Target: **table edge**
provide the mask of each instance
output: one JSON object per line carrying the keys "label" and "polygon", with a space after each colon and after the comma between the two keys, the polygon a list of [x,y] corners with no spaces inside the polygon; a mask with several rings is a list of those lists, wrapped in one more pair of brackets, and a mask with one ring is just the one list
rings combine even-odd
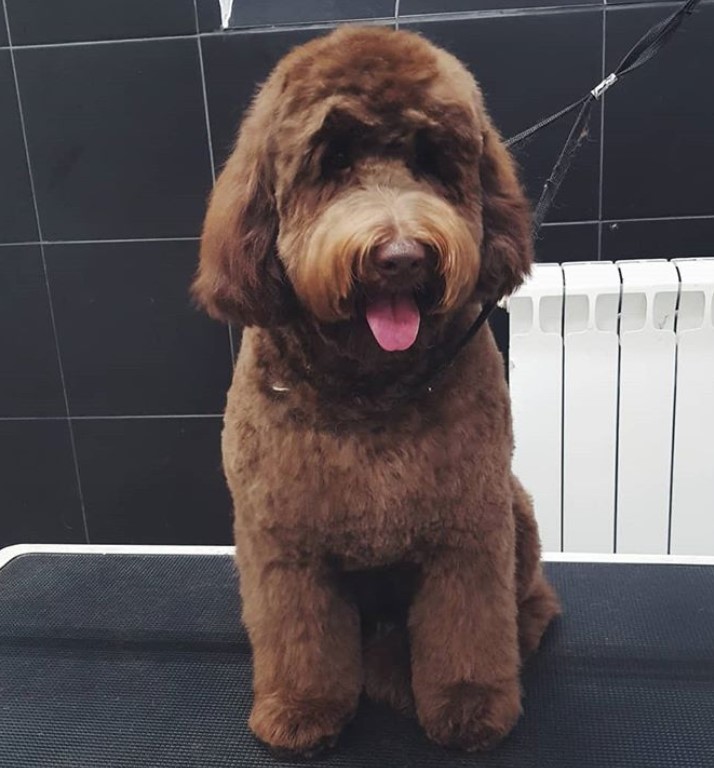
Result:
{"label": "table edge", "polygon": [[[78,554],[111,555],[232,556],[234,552],[233,546],[146,545],[72,544],[16,544],[0,549],[0,569],[17,557],[32,554]],[[593,563],[714,566],[714,556],[588,553],[554,552],[545,552],[542,559],[546,562],[573,563]]]}

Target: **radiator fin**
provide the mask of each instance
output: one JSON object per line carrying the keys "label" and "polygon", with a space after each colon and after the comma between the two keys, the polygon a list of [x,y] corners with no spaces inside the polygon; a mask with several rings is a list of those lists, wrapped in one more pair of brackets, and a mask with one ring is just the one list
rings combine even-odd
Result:
{"label": "radiator fin", "polygon": [[714,555],[714,259],[708,260],[675,260],[681,281],[679,310],[676,325],[678,351],[677,364],[677,392],[675,408],[672,486],[671,555]]}

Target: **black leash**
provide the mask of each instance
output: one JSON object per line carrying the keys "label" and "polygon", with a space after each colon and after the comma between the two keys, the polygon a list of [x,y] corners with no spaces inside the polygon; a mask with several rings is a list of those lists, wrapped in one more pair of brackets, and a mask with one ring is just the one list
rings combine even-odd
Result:
{"label": "black leash", "polygon": [[[533,221],[534,236],[537,235],[582,142],[586,135],[593,106],[611,86],[649,61],[671,38],[686,16],[691,15],[701,0],[686,0],[682,6],[670,16],[649,29],[628,52],[613,72],[588,93],[576,101],[504,142],[510,148],[519,145],[544,128],[580,108],[564,145],[549,177],[545,183],[535,210]],[[426,373],[419,385],[427,387],[452,364],[459,353],[472,339],[489,318],[498,303],[494,301],[485,303],[476,319],[446,356],[433,368]]]}

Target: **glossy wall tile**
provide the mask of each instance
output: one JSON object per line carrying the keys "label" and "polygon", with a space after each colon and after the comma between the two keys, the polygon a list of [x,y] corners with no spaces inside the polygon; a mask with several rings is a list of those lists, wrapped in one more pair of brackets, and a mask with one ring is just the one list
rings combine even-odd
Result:
{"label": "glossy wall tile", "polygon": [[48,240],[139,238],[193,236],[199,233],[211,176],[198,49],[194,39],[111,43],[101,45],[19,49],[15,52],[43,235]]}
{"label": "glossy wall tile", "polygon": [[611,260],[692,257],[714,257],[714,217],[696,219],[680,219],[645,221],[629,221],[611,222],[603,225],[602,258]]}
{"label": "glossy wall tile", "polygon": [[122,0],[118,2],[99,2],[91,0],[6,0],[11,33],[14,46],[33,44],[57,43],[127,38],[137,38],[189,34],[195,32],[194,0]]}
{"label": "glossy wall tile", "polygon": [[[714,196],[712,192],[712,170],[714,166],[714,100],[710,83],[714,67],[714,3],[703,4],[688,18],[669,44],[643,68],[629,76],[606,94],[606,109],[604,155],[604,214],[606,219],[714,215]],[[669,16],[675,7],[655,6],[650,7],[616,8],[607,11],[607,67],[611,70],[648,27]]]}
{"label": "glossy wall tile", "polygon": [[143,419],[85,420],[74,422],[77,450],[90,538],[92,542],[105,543],[118,541],[135,544],[229,544],[231,540],[231,503],[221,471],[220,436],[222,422],[220,418],[195,418],[191,419]]}
{"label": "glossy wall tile", "polygon": [[26,158],[21,119],[17,100],[10,50],[0,50],[0,242],[19,242],[36,240],[38,235],[29,173]]}
{"label": "glossy wall tile", "polygon": [[0,547],[21,543],[82,543],[86,541],[72,453],[68,423],[64,420],[0,421]]}
{"label": "glossy wall tile", "polygon": [[263,0],[236,0],[233,5],[230,26],[234,28],[283,24],[330,22],[336,21],[341,22],[394,18],[395,0],[302,0],[298,3],[293,0],[272,0],[268,3]]}
{"label": "glossy wall tile", "polygon": [[204,32],[213,32],[221,29],[222,14],[219,0],[196,0],[196,5],[199,31]]}
{"label": "glossy wall tile", "polygon": [[0,417],[49,417],[66,416],[66,411],[41,252],[39,245],[20,246],[0,246]]}
{"label": "glossy wall tile", "polygon": [[536,238],[535,243],[536,261],[541,262],[547,262],[558,263],[576,261],[593,261],[599,259],[598,244],[598,223],[546,225],[542,227]]}
{"label": "glossy wall tile", "polygon": [[71,416],[100,415],[187,414],[222,413],[231,373],[230,349],[227,329],[209,318],[192,305],[188,289],[198,260],[196,241],[167,241],[161,242],[54,245],[46,247],[48,270],[54,302],[58,336],[64,367]]}

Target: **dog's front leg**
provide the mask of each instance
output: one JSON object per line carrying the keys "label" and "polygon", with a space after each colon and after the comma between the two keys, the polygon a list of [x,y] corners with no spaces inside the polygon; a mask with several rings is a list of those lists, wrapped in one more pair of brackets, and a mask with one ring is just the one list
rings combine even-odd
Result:
{"label": "dog's front leg", "polygon": [[520,715],[519,654],[517,636],[517,616],[512,548],[503,542],[511,536],[506,532],[499,540],[473,551],[446,550],[425,565],[423,582],[413,604],[410,617],[410,628],[412,651],[412,682],[419,720],[430,738],[440,744],[473,750],[490,748],[510,731]]}
{"label": "dog's front leg", "polygon": [[240,563],[243,618],[251,640],[254,659],[254,703],[249,725],[257,737],[275,751],[308,756],[335,742],[342,728],[356,710],[362,685],[361,655],[359,617],[355,608],[344,601],[335,589],[321,565],[261,563]]}

